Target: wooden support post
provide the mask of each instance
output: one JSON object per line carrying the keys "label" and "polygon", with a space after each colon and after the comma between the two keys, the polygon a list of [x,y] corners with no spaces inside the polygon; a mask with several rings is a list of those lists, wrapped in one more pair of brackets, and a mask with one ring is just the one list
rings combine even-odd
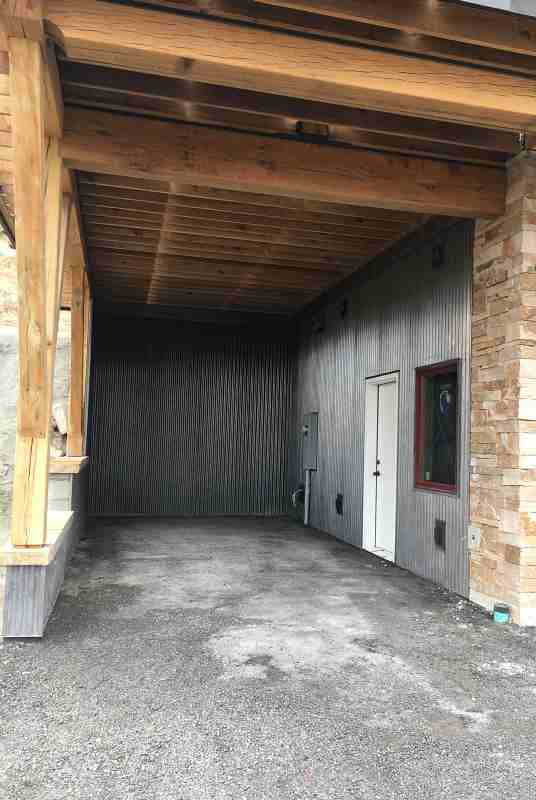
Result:
{"label": "wooden support post", "polygon": [[46,310],[46,280],[44,251],[45,235],[44,198],[45,154],[45,126],[44,71],[40,42],[22,39],[9,39],[14,163],[18,284],[19,292],[19,359],[20,381],[19,404],[19,432],[22,437],[45,437],[48,426],[46,388],[47,383]]}
{"label": "wooden support post", "polygon": [[54,369],[63,267],[71,199],[62,194],[62,160],[58,144],[63,132],[63,104],[54,48],[46,44],[42,0],[6,0],[0,6],[0,31],[5,36],[10,58],[10,85],[13,133],[17,252],[20,380],[12,514],[12,545],[17,546],[41,546],[46,543],[47,521],[49,448]]}
{"label": "wooden support post", "polygon": [[85,384],[84,365],[84,293],[84,283],[85,275],[82,263],[76,263],[71,266],[71,283],[72,289],[71,312],[71,367],[70,400],[68,435],[68,456],[82,456],[84,449],[84,388]]}
{"label": "wooden support post", "polygon": [[45,389],[47,425],[44,437],[23,436],[20,432],[17,437],[13,497],[12,543],[16,546],[42,546],[46,541],[46,520],[48,496],[48,476],[51,414],[53,394],[53,381],[61,291],[66,239],[66,232],[71,205],[70,199],[61,194],[62,167],[57,140],[51,139],[47,156],[46,204],[46,311],[45,320],[47,333],[46,346],[46,366],[48,381]]}

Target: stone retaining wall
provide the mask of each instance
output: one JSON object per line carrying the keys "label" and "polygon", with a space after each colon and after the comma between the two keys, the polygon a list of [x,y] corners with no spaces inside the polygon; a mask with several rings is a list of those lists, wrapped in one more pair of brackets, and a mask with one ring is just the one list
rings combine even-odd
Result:
{"label": "stone retaining wall", "polygon": [[536,155],[523,154],[510,164],[506,215],[499,220],[479,220],[476,229],[474,269],[472,377],[471,515],[473,544],[471,560],[471,599],[489,608],[497,601],[507,602],[511,606],[515,622],[531,625],[536,624]]}

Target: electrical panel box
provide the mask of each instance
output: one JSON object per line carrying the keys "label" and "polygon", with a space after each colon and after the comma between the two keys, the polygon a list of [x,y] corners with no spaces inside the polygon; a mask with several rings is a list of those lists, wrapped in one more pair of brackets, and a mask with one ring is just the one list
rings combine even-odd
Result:
{"label": "electrical panel box", "polygon": [[304,416],[303,431],[303,470],[317,470],[318,466],[318,412],[312,412]]}

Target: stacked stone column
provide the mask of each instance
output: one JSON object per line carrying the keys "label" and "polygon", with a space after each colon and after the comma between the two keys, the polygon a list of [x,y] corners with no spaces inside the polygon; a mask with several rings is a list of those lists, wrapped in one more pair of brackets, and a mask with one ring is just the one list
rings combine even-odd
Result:
{"label": "stacked stone column", "polygon": [[490,609],[497,602],[505,602],[511,607],[514,623],[536,626],[536,153],[524,153],[509,164],[506,215],[498,220],[477,220],[475,237],[472,351],[471,509],[470,545],[471,549],[470,597],[473,601]]}

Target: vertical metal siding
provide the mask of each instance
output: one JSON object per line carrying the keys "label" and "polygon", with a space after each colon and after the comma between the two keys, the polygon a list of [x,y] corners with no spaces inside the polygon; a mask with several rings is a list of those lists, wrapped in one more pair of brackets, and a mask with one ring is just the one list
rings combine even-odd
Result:
{"label": "vertical metal siding", "polygon": [[[396,563],[465,596],[468,592],[468,560],[466,540],[468,513],[472,256],[473,224],[464,223],[443,234],[446,261],[441,269],[431,269],[433,243],[425,245],[366,283],[358,283],[345,294],[349,302],[346,317],[341,319],[340,301],[333,301],[325,308],[326,330],[315,335],[310,316],[304,319],[301,326],[296,387],[294,448],[290,458],[293,482],[301,481],[300,424],[305,412],[319,411],[319,468],[313,479],[311,524],[357,546],[362,544],[362,528],[365,391],[365,378],[390,372],[400,373],[399,455]],[[414,489],[415,368],[455,358],[460,359],[460,495],[451,496]],[[447,548],[445,553],[434,545],[433,530],[436,517],[447,520]],[[337,515],[334,502],[338,493],[344,493],[344,516]]]}
{"label": "vertical metal siding", "polygon": [[155,319],[120,319],[96,314],[92,406],[89,512],[95,514],[280,514],[288,510],[288,451],[295,361],[294,329],[281,330],[281,323],[263,330]]}

